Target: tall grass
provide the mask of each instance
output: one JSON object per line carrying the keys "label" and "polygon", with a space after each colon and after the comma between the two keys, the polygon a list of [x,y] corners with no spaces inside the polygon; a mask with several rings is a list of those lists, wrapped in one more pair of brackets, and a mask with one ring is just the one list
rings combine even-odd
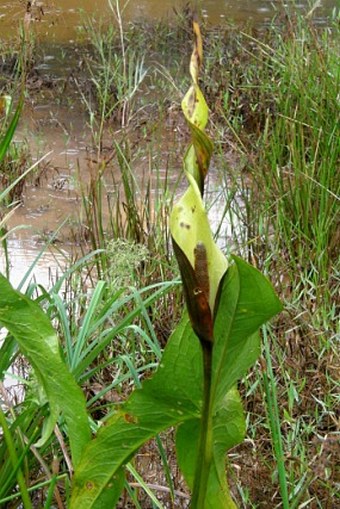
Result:
{"label": "tall grass", "polygon": [[[339,96],[340,74],[338,63],[339,32],[335,23],[333,29],[318,29],[302,18],[289,19],[288,27],[274,27],[257,40],[254,35],[245,33],[231,43],[229,65],[216,79],[225,80],[226,86],[222,90],[214,89],[214,81],[210,84],[216,99],[215,111],[221,121],[228,117],[229,136],[244,157],[244,167],[254,178],[247,183],[250,190],[254,225],[263,223],[259,219],[265,220],[272,228],[266,240],[287,254],[287,260],[293,270],[303,269],[324,281],[335,258],[334,247],[337,242],[337,211],[340,181],[338,172],[340,140]],[[215,66],[220,55],[212,53],[209,69]],[[241,56],[237,66],[232,55],[237,51]],[[223,63],[228,64],[228,59],[225,54]],[[254,232],[255,241],[260,231]]]}
{"label": "tall grass", "polygon": [[112,13],[110,17],[110,22],[95,22],[90,19],[85,20],[84,29],[90,42],[90,52],[86,60],[87,69],[90,77],[91,87],[89,93],[80,86],[81,96],[89,115],[89,122],[95,143],[97,147],[99,156],[102,149],[104,130],[107,123],[113,120],[119,123],[122,128],[127,128],[138,108],[136,96],[148,72],[144,60],[144,56],[135,40],[127,41],[123,26],[122,13],[124,9],[118,0],[114,2],[109,2]]}
{"label": "tall grass", "polygon": [[[334,450],[330,444],[336,431],[334,420],[336,383],[332,365],[335,361],[335,343],[339,328],[336,316],[339,305],[339,245],[340,155],[340,119],[339,96],[340,84],[339,49],[340,35],[337,21],[327,28],[316,27],[311,20],[292,15],[260,33],[249,31],[235,34],[234,30],[209,34],[210,50],[205,72],[213,74],[207,90],[215,100],[214,111],[215,129],[221,156],[215,164],[221,165],[223,188],[232,212],[227,219],[232,223],[231,232],[237,232],[235,243],[242,252],[247,251],[249,259],[273,277],[284,301],[286,312],[273,330],[266,333],[271,346],[271,360],[266,347],[267,368],[263,379],[254,371],[245,385],[252,411],[250,415],[250,435],[261,449],[261,436],[254,430],[260,426],[270,430],[273,437],[273,458],[276,466],[273,483],[277,477],[285,507],[331,507],[336,491]],[[256,398],[258,386],[267,391],[268,419],[261,415]],[[263,460],[258,468],[260,477],[270,476],[267,465],[272,461],[263,446]],[[323,442],[329,454],[327,462],[323,452]],[[248,507],[247,497],[244,493],[244,507]],[[225,157],[229,147],[229,164]]]}
{"label": "tall grass", "polygon": [[275,87],[272,91],[275,99],[274,111],[267,116],[258,159],[262,174],[261,179],[265,186],[265,198],[272,203],[274,195],[280,197],[269,213],[274,213],[277,222],[275,242],[280,244],[281,250],[287,249],[287,256],[294,271],[302,270],[315,285],[317,301],[329,298],[329,286],[324,284],[329,278],[335,253],[334,249],[337,242],[340,181],[338,170],[340,149],[340,118],[339,101],[340,73],[338,58],[337,42],[326,32],[319,37],[316,30],[311,26],[303,26],[300,19],[296,28],[298,32],[295,37],[282,37],[282,44],[275,48],[271,60],[275,60],[281,71]]}

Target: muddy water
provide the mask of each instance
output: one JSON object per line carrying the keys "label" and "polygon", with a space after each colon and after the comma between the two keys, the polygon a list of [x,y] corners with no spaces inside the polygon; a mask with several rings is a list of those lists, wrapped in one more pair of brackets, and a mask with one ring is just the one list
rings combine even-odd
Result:
{"label": "muddy water", "polygon": [[[91,136],[87,126],[88,118],[81,107],[79,97],[74,96],[69,105],[59,99],[63,92],[58,90],[42,97],[37,93],[27,105],[23,121],[17,134],[17,139],[26,139],[36,157],[48,151],[53,151],[46,161],[46,181],[39,187],[32,186],[26,190],[25,203],[11,220],[10,228],[25,224],[31,228],[17,230],[9,239],[9,252],[12,265],[10,277],[16,286],[42,247],[42,240],[54,232],[65,218],[76,221],[80,214],[80,199],[74,188],[74,176],[78,167],[85,181],[89,178],[92,155],[89,151]],[[85,13],[98,18],[105,15],[109,10],[108,0],[37,0],[32,2],[30,18],[40,40],[45,46],[45,58],[37,68],[38,73],[53,76],[54,83],[70,74],[77,61],[76,48],[73,44],[77,37]],[[257,24],[267,23],[274,15],[283,10],[285,3],[281,0],[207,0],[198,2],[203,17],[213,24],[226,18],[241,22],[252,21]],[[168,14],[175,8],[183,7],[187,0],[129,0],[123,13],[125,20],[152,20]],[[25,0],[0,0],[0,41],[4,41],[17,32],[12,27],[18,27],[25,17],[26,5]],[[51,276],[55,275],[65,262],[64,255],[55,250],[52,254],[44,254],[34,270],[34,276],[39,283],[48,286]],[[316,17],[321,23],[337,4],[337,0],[321,0],[316,11]],[[306,10],[310,2],[306,0],[296,0],[295,9]],[[62,249],[71,249],[71,238],[63,237]],[[0,251],[0,270],[4,271],[4,260]],[[66,47],[68,54],[67,58],[61,56]],[[39,80],[36,84],[37,91],[39,87]]]}
{"label": "muddy water", "polygon": [[[309,0],[251,0],[198,0],[197,4],[202,16],[212,23],[216,23],[224,17],[239,22],[252,21],[256,23],[268,22],[276,14],[280,12],[286,7],[295,4],[294,8],[298,10],[307,11],[311,3],[316,6],[316,18],[322,19],[330,14],[333,8],[338,6],[338,0],[320,0],[313,2]],[[108,0],[32,0],[31,19],[39,21],[37,29],[41,37],[48,40],[65,41],[73,40],[76,36],[78,27],[81,23],[81,18],[84,13],[97,17],[105,17],[110,9]],[[120,5],[126,5],[123,14],[125,20],[156,19],[166,15],[175,9],[179,9],[187,4],[187,0],[131,0],[127,2],[121,1]],[[13,24],[17,24],[24,19],[27,1],[22,0],[0,0],[0,35],[2,39],[13,35]],[[110,1],[115,5],[115,0]]]}

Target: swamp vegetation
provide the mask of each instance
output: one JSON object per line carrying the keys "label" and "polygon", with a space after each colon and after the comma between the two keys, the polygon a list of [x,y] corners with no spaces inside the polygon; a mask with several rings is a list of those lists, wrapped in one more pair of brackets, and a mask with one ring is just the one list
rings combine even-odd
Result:
{"label": "swamp vegetation", "polygon": [[[0,507],[83,508],[87,507],[158,508],[233,508],[264,508],[268,507],[333,509],[340,506],[337,464],[339,453],[338,396],[339,282],[340,119],[339,12],[324,26],[315,26],[312,11],[305,15],[288,10],[268,26],[254,29],[224,23],[213,27],[201,24],[205,60],[201,66],[191,60],[191,77],[187,71],[192,48],[192,21],[187,9],[157,23],[125,23],[118,3],[113,2],[110,23],[84,19],[75,49],[77,62],[67,76],[47,76],[40,65],[46,55],[29,22],[24,26],[16,42],[0,47],[0,207],[0,241],[5,270],[0,280],[1,372]],[[74,192],[73,212],[52,231],[41,233],[41,250],[15,291],[11,286],[11,256],[7,246],[19,230],[14,215],[28,204],[30,189],[52,183],[55,168],[36,152],[32,142],[18,142],[15,132],[28,107],[45,96],[71,109],[81,108],[88,154],[56,191],[61,197]],[[197,478],[206,479],[206,464],[195,469],[202,401],[202,368],[198,341],[189,326],[175,254],[178,259],[191,322],[204,347],[206,336],[205,309],[215,310],[210,291],[220,301],[215,318],[217,352],[227,361],[220,388],[213,377],[217,399],[214,426],[213,466],[204,503]],[[182,207],[197,208],[206,206],[214,240],[205,233],[199,242],[182,238]],[[42,285],[34,270],[40,256],[49,249],[62,251],[65,267],[48,285]],[[222,265],[223,290],[219,293],[210,270]],[[197,112],[186,93],[191,86],[199,87]],[[218,350],[228,328],[228,353]],[[59,57],[66,67],[70,50],[64,47]],[[242,279],[235,302],[224,289],[235,289]],[[242,345],[236,365],[233,341]],[[282,311],[270,285],[260,272],[269,278],[281,302]],[[218,502],[216,484],[223,487],[224,499]],[[203,212],[197,231],[207,230]],[[261,325],[261,354],[255,333]],[[210,159],[210,171],[202,176],[201,169]],[[234,309],[234,323],[229,314],[218,310]],[[187,184],[196,196],[188,198]]]}

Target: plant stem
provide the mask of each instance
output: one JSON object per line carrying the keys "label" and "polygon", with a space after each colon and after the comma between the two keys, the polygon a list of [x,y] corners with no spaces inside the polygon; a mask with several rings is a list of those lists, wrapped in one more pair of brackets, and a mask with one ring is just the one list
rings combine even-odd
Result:
{"label": "plant stem", "polygon": [[213,426],[211,402],[212,359],[212,352],[213,342],[201,341],[203,352],[204,381],[203,394],[203,403],[199,444],[195,476],[194,481],[193,494],[190,509],[203,509],[206,497],[209,476],[213,453],[212,449],[213,445]]}

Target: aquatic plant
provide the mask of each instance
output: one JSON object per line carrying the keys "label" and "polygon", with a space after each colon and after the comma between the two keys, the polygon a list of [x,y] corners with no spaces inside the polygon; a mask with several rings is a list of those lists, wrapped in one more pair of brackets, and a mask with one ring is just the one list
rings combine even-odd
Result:
{"label": "aquatic plant", "polygon": [[[248,440],[232,450],[232,463],[227,469],[233,496],[244,509],[271,502],[292,508],[300,506],[332,506],[337,497],[336,474],[336,411],[338,380],[336,368],[338,334],[339,259],[337,255],[339,183],[338,173],[339,135],[339,23],[329,28],[316,26],[299,16],[263,30],[244,33],[227,23],[206,33],[205,64],[199,82],[212,110],[212,124],[209,128],[214,140],[213,178],[205,182],[205,201],[209,202],[211,187],[218,184],[218,195],[222,202],[218,245],[239,253],[270,276],[285,303],[285,313],[271,326],[263,327],[263,356],[242,380],[239,386],[246,411]],[[77,262],[59,281],[67,286],[67,292],[59,284],[47,291],[31,283],[28,296],[39,290],[38,302],[53,321],[66,363],[73,362],[75,379],[84,386],[93,433],[117,409],[110,399],[112,390],[121,397],[155,369],[161,354],[154,318],[156,312],[172,322],[182,308],[181,301],[169,296],[170,308],[163,301],[151,301],[140,291],[107,300],[110,291],[97,281],[92,289],[94,257],[88,254],[88,263]],[[52,504],[61,507],[68,504],[72,461],[67,462],[69,440],[63,416],[58,419],[58,427],[45,445],[38,449],[33,446],[41,434],[41,423],[50,415],[46,397],[36,400],[37,384],[31,370],[27,380],[27,361],[23,361],[26,402],[6,397],[6,389],[1,394],[7,424],[19,461],[13,468],[4,434],[0,442],[0,505],[19,503],[17,472],[21,468],[29,495],[36,505],[38,496],[49,508]],[[151,195],[145,200],[154,215],[142,212],[133,179],[140,156],[132,140],[133,151],[124,150],[125,194],[106,192],[121,211],[110,218],[110,231],[103,220],[102,236],[92,244],[104,267],[109,238],[123,237],[147,244],[151,237],[149,227],[166,231],[169,189],[162,194],[165,206],[160,214]],[[159,507],[170,497],[159,472],[152,472],[162,486],[148,484],[144,460],[152,445],[148,444],[136,458],[136,468],[141,467],[139,478],[131,463],[125,467],[134,478],[125,481],[125,490],[119,504],[124,507],[127,499],[135,507],[144,507],[144,490],[149,498],[145,505]],[[171,78],[177,83],[185,83],[179,74],[187,37],[182,25],[170,28],[167,21],[158,37],[150,30],[155,56],[157,48],[169,48],[163,63],[172,57]],[[180,121],[177,131],[178,96],[167,87],[166,101],[160,109],[161,122],[152,105],[152,127],[159,132],[164,118],[176,128],[179,152],[183,135]],[[8,333],[0,355],[0,371],[7,370],[17,357],[17,341]],[[208,289],[205,249],[199,244],[196,251],[198,273],[203,274],[203,288]],[[174,468],[167,480],[174,501],[182,482],[178,469]],[[150,249],[156,267],[164,260],[161,242],[162,236],[157,236],[158,251]],[[149,124],[144,131],[163,152],[162,139],[154,136]],[[165,167],[161,162],[150,155],[152,170]],[[115,277],[113,271],[97,270],[106,280]],[[140,26],[130,25],[133,33],[145,35]],[[172,448],[173,430],[167,433],[167,447]],[[145,278],[138,272],[138,287],[145,286]],[[89,195],[88,208],[90,214],[95,195]],[[226,217],[234,224],[225,234]],[[0,194],[7,201],[9,195],[6,188]],[[86,230],[90,232],[94,223],[87,221]],[[32,274],[31,268],[24,278],[27,283]],[[175,157],[168,165],[178,167]],[[174,41],[181,47],[177,53],[173,46]],[[9,209],[4,209],[3,226]],[[157,92],[161,87],[160,80],[155,84]],[[140,222],[134,211],[141,212]],[[20,322],[19,312],[14,318]]]}
{"label": "aquatic plant", "polygon": [[[8,150],[16,129],[21,113],[23,105],[24,100],[24,96],[22,92],[18,104],[12,117],[6,129],[1,128],[0,133],[1,137],[0,142],[0,163],[4,160],[5,155]],[[9,115],[11,108],[12,98],[5,96],[0,98],[2,102],[3,106],[3,112],[5,115],[5,121]],[[6,125],[4,121],[2,125]]]}

